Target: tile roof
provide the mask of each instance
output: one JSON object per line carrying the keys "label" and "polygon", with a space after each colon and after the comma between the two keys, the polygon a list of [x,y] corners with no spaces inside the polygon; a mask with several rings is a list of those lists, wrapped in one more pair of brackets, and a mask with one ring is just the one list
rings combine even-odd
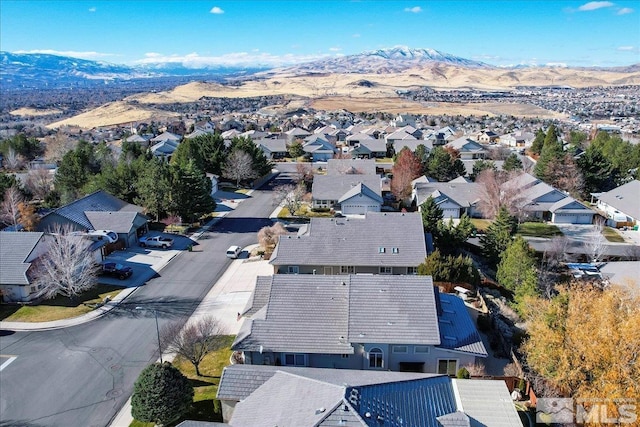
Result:
{"label": "tile roof", "polygon": [[93,212],[100,211],[105,212],[109,211],[118,212],[141,212],[142,208],[124,201],[102,190],[100,190],[59,208],[47,215],[56,214],[65,218],[75,223],[84,228],[89,229],[93,228],[91,223],[84,212]]}
{"label": "tile roof", "polygon": [[[364,218],[312,218],[306,232],[298,237],[281,237],[269,263],[275,265],[390,266],[418,266],[426,258],[426,247],[421,216],[419,213],[378,213],[368,212]],[[392,248],[399,248],[394,254]],[[384,253],[379,249],[384,247]]]}
{"label": "tile roof", "polygon": [[608,192],[600,194],[598,197],[599,200],[613,207],[619,211],[637,220],[640,220],[640,204],[638,201],[638,196],[640,193],[640,181],[636,180],[633,180]]}
{"label": "tile roof", "polygon": [[347,175],[318,175],[314,177],[312,188],[312,195],[314,200],[338,200],[344,195],[360,183],[362,183],[379,196],[381,196],[381,178],[377,175],[345,174]]}
{"label": "tile roof", "polygon": [[27,285],[30,283],[26,273],[32,264],[25,262],[43,236],[43,232],[0,232],[0,284]]}
{"label": "tile roof", "polygon": [[348,341],[354,343],[385,343],[435,345],[440,344],[440,336],[438,332],[438,319],[436,309],[433,284],[431,276],[394,276],[378,275],[374,276],[352,275],[349,286]]}

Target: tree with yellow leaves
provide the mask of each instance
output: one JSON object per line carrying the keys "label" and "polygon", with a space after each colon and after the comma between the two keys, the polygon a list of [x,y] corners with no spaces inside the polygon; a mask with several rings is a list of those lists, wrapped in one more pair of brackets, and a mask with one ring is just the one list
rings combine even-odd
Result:
{"label": "tree with yellow leaves", "polygon": [[557,296],[551,299],[532,298],[527,301],[526,309],[529,339],[521,346],[527,362],[532,371],[542,376],[564,396],[578,398],[599,398],[603,399],[636,398],[640,389],[640,296],[624,287],[611,287],[604,290],[596,286],[582,283],[574,286],[561,287]]}

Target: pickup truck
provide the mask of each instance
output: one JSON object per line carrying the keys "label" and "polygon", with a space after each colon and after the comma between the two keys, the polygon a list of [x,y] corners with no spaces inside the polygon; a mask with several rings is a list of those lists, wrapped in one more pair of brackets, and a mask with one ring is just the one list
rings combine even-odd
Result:
{"label": "pickup truck", "polygon": [[112,262],[108,262],[103,264],[99,273],[102,275],[107,275],[116,277],[120,280],[123,280],[131,276],[133,272],[131,267],[125,266],[121,264]]}
{"label": "pickup truck", "polygon": [[142,247],[156,247],[165,249],[172,247],[174,241],[170,238],[162,236],[158,236],[148,237],[147,236],[139,238],[139,245]]}

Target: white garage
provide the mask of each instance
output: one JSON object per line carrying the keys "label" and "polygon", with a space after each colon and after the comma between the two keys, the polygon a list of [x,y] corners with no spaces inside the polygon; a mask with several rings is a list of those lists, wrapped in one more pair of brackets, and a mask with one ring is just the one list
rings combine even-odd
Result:
{"label": "white garage", "polygon": [[593,223],[593,217],[595,212],[576,200],[568,197],[560,201],[553,205],[550,210],[552,214],[552,223],[565,224],[589,224]]}
{"label": "white garage", "polygon": [[380,212],[383,201],[382,197],[370,189],[365,185],[359,183],[339,199],[340,209],[343,215],[363,215],[369,212]]}

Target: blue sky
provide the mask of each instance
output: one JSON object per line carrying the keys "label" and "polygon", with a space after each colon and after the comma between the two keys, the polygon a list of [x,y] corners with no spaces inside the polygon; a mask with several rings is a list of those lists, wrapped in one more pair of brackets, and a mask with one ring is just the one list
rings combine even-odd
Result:
{"label": "blue sky", "polygon": [[257,63],[272,65],[301,62],[329,56],[346,55],[401,45],[417,48],[431,48],[454,55],[498,65],[537,64],[566,64],[572,66],[614,66],[640,63],[640,0],[606,1],[365,1],[293,1],[254,0],[250,1],[151,1],[92,1],[0,0],[0,50],[14,52],[44,52],[132,65],[146,62],[181,62],[193,66],[212,64],[248,65]]}

